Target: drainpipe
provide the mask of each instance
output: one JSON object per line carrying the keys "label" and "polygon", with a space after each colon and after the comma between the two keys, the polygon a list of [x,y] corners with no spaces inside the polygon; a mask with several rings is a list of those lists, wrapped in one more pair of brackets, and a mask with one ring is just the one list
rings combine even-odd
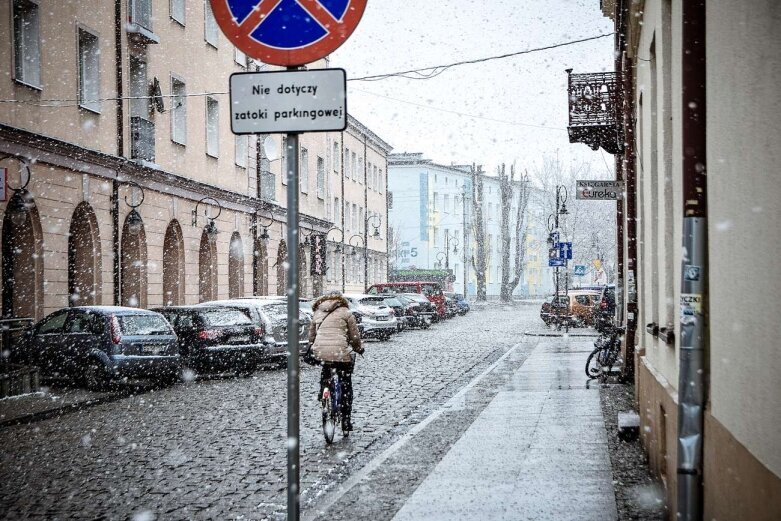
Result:
{"label": "drainpipe", "polygon": [[708,347],[706,315],[708,298],[707,217],[706,121],[706,85],[705,0],[690,0],[682,4],[682,83],[683,217],[683,245],[680,306],[677,467],[677,519],[684,521],[700,521],[703,514],[703,459],[703,424],[707,379],[705,357]]}
{"label": "drainpipe", "polygon": [[[124,124],[123,87],[122,46],[122,28],[124,24],[122,14],[122,0],[115,0],[115,66],[117,99],[116,104],[117,146],[117,157],[124,157]],[[113,305],[121,305],[120,243],[119,220],[119,181],[115,178],[112,182],[111,212],[112,216],[112,243],[113,265]]]}

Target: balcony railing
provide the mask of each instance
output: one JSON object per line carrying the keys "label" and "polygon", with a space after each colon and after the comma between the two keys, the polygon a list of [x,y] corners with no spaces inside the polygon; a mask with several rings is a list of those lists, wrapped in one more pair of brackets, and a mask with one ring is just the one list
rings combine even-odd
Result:
{"label": "balcony railing", "polygon": [[585,143],[595,150],[601,147],[613,155],[623,149],[619,114],[620,108],[620,85],[614,72],[573,74],[569,68],[568,98],[569,102],[569,139],[571,143]]}
{"label": "balcony railing", "polygon": [[141,117],[135,116],[131,118],[131,158],[151,162],[155,162],[155,128],[154,123]]}

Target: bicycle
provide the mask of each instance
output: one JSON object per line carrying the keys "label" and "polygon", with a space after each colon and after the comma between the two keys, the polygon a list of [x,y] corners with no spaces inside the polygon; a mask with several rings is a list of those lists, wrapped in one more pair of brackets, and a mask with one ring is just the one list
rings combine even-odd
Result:
{"label": "bicycle", "polygon": [[603,382],[609,375],[613,367],[620,357],[620,346],[619,337],[625,332],[624,328],[611,326],[606,328],[594,343],[595,349],[591,352],[586,361],[585,370],[586,376],[590,379],[600,378]]}
{"label": "bicycle", "polygon": [[[336,369],[331,367],[331,376],[328,386],[324,389],[321,397],[322,417],[322,424],[324,437],[327,444],[332,444],[334,440],[337,427],[342,425],[342,414],[341,410],[343,395],[341,382]],[[350,353],[353,363],[355,362],[355,353]],[[343,431],[343,436],[349,436],[349,431]]]}

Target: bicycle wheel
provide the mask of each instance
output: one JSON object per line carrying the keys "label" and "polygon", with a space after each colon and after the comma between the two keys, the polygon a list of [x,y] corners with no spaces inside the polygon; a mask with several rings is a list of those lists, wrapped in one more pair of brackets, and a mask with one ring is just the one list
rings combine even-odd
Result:
{"label": "bicycle wheel", "polygon": [[333,443],[337,425],[335,420],[333,408],[333,401],[331,396],[330,389],[325,389],[322,398],[322,420],[323,432],[326,443],[329,444]]}
{"label": "bicycle wheel", "polygon": [[590,379],[594,379],[600,376],[602,372],[602,367],[599,362],[599,358],[598,354],[601,352],[601,348],[595,348],[590,354],[587,359],[585,367],[585,372],[586,376]]}

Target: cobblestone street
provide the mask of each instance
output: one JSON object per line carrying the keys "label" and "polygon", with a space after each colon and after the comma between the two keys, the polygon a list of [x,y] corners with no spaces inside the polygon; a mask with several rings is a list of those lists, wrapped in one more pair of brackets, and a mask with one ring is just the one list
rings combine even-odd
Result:
{"label": "cobblestone street", "polygon": [[[283,517],[285,508],[286,420],[285,374],[283,370],[260,371],[250,378],[214,379],[179,385],[101,405],[59,418],[3,429],[0,434],[2,450],[0,503],[7,518],[93,518],[123,519],[147,512],[159,519],[255,519]],[[521,340],[526,327],[538,325],[538,306],[518,306],[511,308],[491,306],[435,326],[427,331],[410,330],[384,343],[368,341],[365,358],[357,360],[355,384],[354,434],[327,447],[322,437],[315,397],[318,368],[304,367],[301,379],[302,413],[301,419],[302,501],[304,512],[410,429]],[[414,446],[435,464],[439,454],[460,431],[459,423],[445,422],[431,447]],[[511,360],[516,367],[533,342],[516,349]],[[416,482],[394,484],[388,475],[388,487],[414,488]],[[471,415],[460,414],[467,426]]]}

